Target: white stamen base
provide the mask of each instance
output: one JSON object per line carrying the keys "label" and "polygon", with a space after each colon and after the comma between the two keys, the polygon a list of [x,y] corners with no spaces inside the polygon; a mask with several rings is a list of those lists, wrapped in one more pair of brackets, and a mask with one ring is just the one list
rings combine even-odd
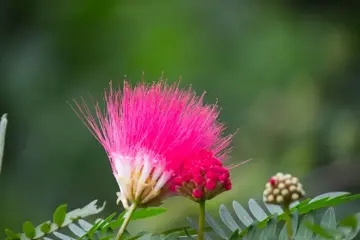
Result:
{"label": "white stamen base", "polygon": [[121,191],[117,193],[118,198],[117,200],[117,204],[121,201],[126,210],[129,206],[129,202],[135,202],[140,205],[146,205],[154,199],[158,197],[161,191],[171,177],[171,172],[165,170],[165,165],[154,159],[150,159],[148,155],[139,153],[134,160],[128,157],[117,154],[113,154],[112,162],[113,161],[116,173],[114,175]]}

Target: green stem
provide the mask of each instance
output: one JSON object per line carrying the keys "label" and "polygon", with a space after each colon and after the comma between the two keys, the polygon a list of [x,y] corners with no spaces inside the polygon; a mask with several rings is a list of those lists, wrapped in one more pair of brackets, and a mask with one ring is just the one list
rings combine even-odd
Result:
{"label": "green stem", "polygon": [[287,204],[284,206],[284,210],[286,218],[286,223],[285,223],[286,225],[288,237],[288,240],[292,240],[292,234],[293,236],[292,229],[292,222],[291,213],[289,208],[289,204]]}
{"label": "green stem", "polygon": [[198,240],[204,240],[204,230],[205,214],[205,200],[201,200],[203,201],[200,201],[199,206],[200,207],[199,210],[200,211],[199,216],[198,233]]}
{"label": "green stem", "polygon": [[132,215],[136,209],[137,208],[137,204],[136,203],[132,203],[132,204],[128,210],[127,214],[126,212],[126,217],[119,230],[115,239],[116,240],[121,240],[127,226],[128,225]]}

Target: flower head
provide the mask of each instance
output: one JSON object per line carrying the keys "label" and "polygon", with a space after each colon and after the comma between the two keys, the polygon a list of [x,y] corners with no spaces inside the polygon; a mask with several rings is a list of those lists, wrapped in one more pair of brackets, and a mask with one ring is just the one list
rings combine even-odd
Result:
{"label": "flower head", "polygon": [[299,181],[299,179],[289,174],[278,173],[269,179],[268,183],[266,183],[265,190],[263,194],[264,202],[272,204],[281,205],[288,205],[293,202],[298,200],[305,195],[305,191],[303,189],[302,185]]}
{"label": "flower head", "polygon": [[222,162],[214,156],[211,152],[203,150],[190,158],[185,162],[183,170],[175,180],[175,187],[176,191],[185,196],[195,201],[209,200],[221,193],[227,190],[230,190],[232,186],[231,183],[229,173],[229,169],[223,166]]}
{"label": "flower head", "polygon": [[198,98],[191,89],[185,90],[179,89],[178,83],[170,85],[161,81],[153,84],[140,83],[133,88],[125,81],[123,89],[113,90],[111,83],[109,90],[105,91],[105,111],[101,110],[98,103],[94,103],[95,109],[95,117],[83,100],[80,104],[75,101],[78,110],[78,114],[88,128],[97,139],[101,143],[108,155],[114,175],[120,188],[118,196],[126,208],[129,201],[140,206],[145,206],[157,204],[163,200],[173,189],[174,179],[185,167],[185,162],[192,160],[197,161],[201,165],[200,159],[193,159],[205,149],[211,151],[215,162],[226,157],[231,136],[222,137],[224,126],[217,122],[218,111],[215,105],[203,105],[203,94]]}

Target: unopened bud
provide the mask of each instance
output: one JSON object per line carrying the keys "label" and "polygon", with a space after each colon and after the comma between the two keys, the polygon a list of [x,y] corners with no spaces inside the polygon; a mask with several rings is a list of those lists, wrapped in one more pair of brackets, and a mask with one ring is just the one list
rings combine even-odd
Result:
{"label": "unopened bud", "polygon": [[304,196],[305,192],[302,187],[302,185],[299,181],[299,179],[289,174],[278,173],[269,179],[268,183],[266,183],[265,188],[263,195],[264,202],[267,203],[279,205],[288,205],[293,202],[298,200]]}

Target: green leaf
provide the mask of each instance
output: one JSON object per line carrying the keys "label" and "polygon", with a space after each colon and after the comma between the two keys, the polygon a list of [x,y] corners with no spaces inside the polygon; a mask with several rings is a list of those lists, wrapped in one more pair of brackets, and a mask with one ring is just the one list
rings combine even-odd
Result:
{"label": "green leaf", "polygon": [[59,226],[60,227],[61,227],[65,220],[66,215],[67,205],[65,204],[61,204],[63,205],[58,206],[55,211],[53,215],[53,222]]}
{"label": "green leaf", "polygon": [[81,237],[78,239],[84,239],[86,237],[90,237],[91,240],[92,238],[92,237],[96,231],[97,231],[99,226],[101,223],[101,221],[99,221],[95,223],[92,227],[92,228],[87,231],[86,234],[85,234]]}
{"label": "green leaf", "polygon": [[41,232],[45,233],[46,234],[50,232],[51,230],[51,222],[49,221],[47,222],[46,222],[40,225],[40,228]]}
{"label": "green leaf", "polygon": [[308,198],[302,201],[296,206],[294,207],[298,209],[299,209],[307,205],[308,205],[311,200],[311,198]]}
{"label": "green leaf", "polygon": [[279,206],[277,205],[264,203],[267,208],[271,214],[275,214],[275,213],[279,215],[283,213],[283,209]]}
{"label": "green leaf", "polygon": [[332,208],[327,209],[327,210],[321,220],[320,226],[324,229],[336,229],[336,220],[334,208],[330,207]]}
{"label": "green leaf", "polygon": [[275,214],[267,223],[266,228],[264,230],[262,234],[263,238],[266,236],[267,237],[275,237],[276,235],[277,224],[278,220],[277,218],[277,214]]}
{"label": "green leaf", "polygon": [[348,200],[349,196],[349,193],[345,192],[332,192],[328,193],[322,194],[310,200],[308,204],[304,205],[300,208],[298,207],[300,213],[303,214],[308,212],[312,210],[316,210],[320,208],[328,207],[333,206],[352,200],[353,199]]}
{"label": "green leaf", "polygon": [[[66,205],[62,205],[58,207],[55,211],[53,218],[56,218],[57,223],[51,223],[51,220],[38,225],[39,226],[35,227],[29,222],[24,223],[23,228],[25,229],[23,234],[19,234],[19,237],[25,239],[33,238],[34,239],[50,239],[45,236],[52,233],[60,228],[59,224],[64,218],[64,211],[65,213],[65,219],[61,225],[61,229],[68,225],[72,223],[77,219],[81,218],[98,213],[104,209],[105,203],[100,208],[96,206],[97,199],[83,208],[74,210],[66,214],[66,209],[61,209],[66,207]],[[78,221],[90,225],[85,231],[89,230],[93,225],[90,224],[82,220]],[[13,240],[9,236],[9,240]],[[11,234],[8,230],[7,233]]]}
{"label": "green leaf", "polygon": [[[195,238],[191,236],[191,235],[185,228],[185,232],[188,239],[194,240]],[[206,237],[205,236],[205,238],[206,238]]]}
{"label": "green leaf", "polygon": [[233,218],[228,210],[225,205],[222,204],[220,207],[219,211],[220,217],[226,226],[233,232],[237,230],[241,230],[240,228]]}
{"label": "green leaf", "polygon": [[76,225],[72,223],[68,225],[69,228],[72,233],[74,233],[77,237],[81,237],[85,234],[87,233],[82,229]]}
{"label": "green leaf", "polygon": [[[349,193],[345,192],[329,192],[331,193],[322,194],[316,197],[312,200],[308,198],[301,202],[296,206],[290,209],[291,212],[296,212],[297,210],[299,215],[303,215],[311,211],[315,211],[321,208],[326,208],[334,206],[348,202],[360,198],[360,194],[353,195],[349,195]],[[240,232],[239,236],[248,236],[246,235],[252,227],[256,226],[256,228],[263,228],[272,216],[271,215],[258,223],[254,222],[254,220],[250,217],[248,213],[238,202],[234,201],[233,203],[234,209],[236,214],[240,220],[247,227],[242,231]],[[340,228],[338,231],[326,229],[326,231],[339,235]],[[286,214],[281,214],[278,216],[278,220],[284,220]],[[246,223],[246,216],[249,216],[250,221]],[[295,233],[296,227],[293,221],[293,228],[295,228]],[[297,240],[304,240],[299,236]],[[345,232],[349,231],[343,227]],[[271,213],[273,211],[268,208]],[[253,237],[257,237],[255,233]],[[346,240],[351,239],[350,237]],[[283,233],[286,234],[286,232]],[[341,234],[344,235],[344,233]]]}
{"label": "green leaf", "polygon": [[79,219],[78,222],[82,229],[87,232],[88,231],[93,227],[93,225],[86,221],[82,219]]}
{"label": "green leaf", "polygon": [[355,195],[351,195],[345,196],[343,198],[344,202],[346,202],[354,200],[360,199],[360,194],[353,194]]}
{"label": "green leaf", "polygon": [[62,240],[72,240],[75,239],[71,237],[62,233],[58,232],[53,232],[54,235]]}
{"label": "green leaf", "polygon": [[347,224],[352,227],[351,228],[352,231],[346,235],[348,240],[353,239],[359,234],[360,230],[360,213],[358,213],[354,215],[354,218],[356,219],[345,219],[339,223],[342,225],[344,225],[346,226]]}
{"label": "green leaf", "polygon": [[197,233],[196,230],[190,227],[180,227],[176,228],[172,228],[174,229],[167,230],[161,233],[163,235],[168,235],[173,233],[177,233],[181,235],[185,235],[185,231],[189,232],[187,233],[195,234]]}
{"label": "green leaf", "polygon": [[268,222],[271,218],[273,216],[271,216],[262,221],[261,222],[257,221],[256,220],[256,225],[255,223],[253,224],[257,226],[257,227],[262,229],[266,227]]}
{"label": "green leaf", "polygon": [[268,216],[264,211],[257,203],[254,199],[250,199],[248,203],[249,207],[250,210],[252,214],[258,221],[262,221],[268,217]]}
{"label": "green leaf", "polygon": [[294,211],[296,212],[291,213],[292,223],[292,229],[293,235],[292,237],[296,235],[297,231],[298,223],[298,211]]}
{"label": "green leaf", "polygon": [[247,239],[251,240],[252,238],[253,240],[256,234],[257,229],[255,225],[254,227],[253,225],[251,226],[247,229],[246,238]]}
{"label": "green leaf", "polygon": [[111,229],[115,229],[120,227],[122,224],[124,220],[124,217],[126,213],[126,211],[122,211],[124,212],[121,212],[117,218],[117,220],[111,222],[110,225]]}
{"label": "green leaf", "polygon": [[116,212],[112,214],[105,219],[101,221],[103,222],[99,225],[98,229],[99,228],[100,229],[104,229],[110,227],[111,225],[110,221],[112,220],[114,216],[116,216],[117,213]]}
{"label": "green leaf", "polygon": [[163,240],[170,240],[179,239],[178,236],[179,238],[179,233],[177,232],[172,232],[172,233],[164,235],[161,235]]}
{"label": "green leaf", "polygon": [[357,227],[358,223],[358,221],[355,215],[351,215],[353,216],[349,216],[345,218],[339,222],[339,225],[344,226],[350,227],[351,229],[355,229]]}
{"label": "green leaf", "polygon": [[222,229],[212,217],[213,216],[209,215],[206,211],[205,216],[206,221],[211,227],[221,238],[226,239],[227,239],[227,236],[223,229]]}
{"label": "green leaf", "polygon": [[297,200],[297,201],[292,202],[289,207],[290,209],[293,208],[297,207],[300,203],[301,202]]}
{"label": "green leaf", "polygon": [[257,228],[259,227],[256,227],[252,228],[249,232],[253,231],[252,232],[252,234],[250,238],[248,235],[246,235],[246,239],[255,240],[259,240],[263,232],[263,229]]}
{"label": "green leaf", "polygon": [[325,193],[317,196],[315,197],[311,200],[310,200],[309,204],[314,203],[312,202],[316,202],[320,200],[327,199],[327,200],[330,199],[342,196],[345,196],[351,194],[348,192],[328,192],[330,193]]}
{"label": "green leaf", "polygon": [[279,240],[287,240],[288,238],[287,230],[286,225],[285,223],[284,225],[280,232],[279,236]]}
{"label": "green leaf", "polygon": [[143,209],[139,209],[134,212],[131,218],[132,221],[147,218],[152,217],[163,213],[167,211],[167,209],[165,208],[141,208]]}
{"label": "green leaf", "polygon": [[67,213],[66,216],[64,223],[63,222],[62,226],[65,226],[73,222],[78,219],[87,217],[88,216],[97,214],[103,210],[105,208],[106,202],[104,202],[102,206],[98,207],[97,204],[98,200],[94,200],[84,207],[73,210]]}
{"label": "green leaf", "polygon": [[5,232],[9,239],[15,240],[20,239],[20,234],[18,234],[9,229],[5,229]]}
{"label": "green leaf", "polygon": [[307,223],[306,221],[305,226],[315,233],[318,234],[318,238],[319,236],[327,239],[333,239],[333,238],[332,234],[328,232],[328,231],[324,229],[320,226],[315,224],[312,224],[308,222]]}
{"label": "green leaf", "polygon": [[313,234],[313,233],[310,229],[306,227],[305,223],[315,224],[314,223],[314,218],[310,215],[306,215],[302,220],[299,227],[298,231],[296,235],[295,240],[310,239],[312,238]]}
{"label": "green leaf", "polygon": [[27,221],[23,224],[23,231],[25,234],[25,236],[31,239],[35,237],[36,236],[36,232],[35,228],[31,222]]}
{"label": "green leaf", "polygon": [[241,205],[241,204],[236,201],[233,201],[233,207],[236,214],[240,221],[247,227],[254,223],[254,221],[250,215],[248,213]]}
{"label": "green leaf", "polygon": [[228,239],[231,240],[235,240],[239,239],[239,229],[236,229],[231,235]]}

